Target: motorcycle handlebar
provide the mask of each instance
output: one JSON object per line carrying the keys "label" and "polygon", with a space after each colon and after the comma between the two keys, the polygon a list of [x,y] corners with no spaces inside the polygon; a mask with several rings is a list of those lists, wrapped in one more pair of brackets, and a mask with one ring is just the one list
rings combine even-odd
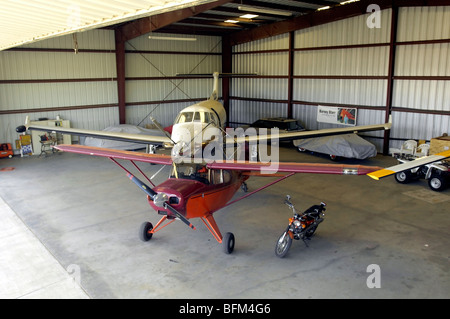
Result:
{"label": "motorcycle handlebar", "polygon": [[291,208],[293,208],[294,207],[292,203],[290,201],[286,200],[285,199],[284,203]]}
{"label": "motorcycle handlebar", "polygon": [[[293,203],[289,200],[292,198],[288,195],[287,195],[285,200],[284,203],[292,209],[295,209]],[[326,207],[325,209],[326,203],[322,202],[317,206],[319,206],[319,210],[318,210],[319,212],[326,211]]]}

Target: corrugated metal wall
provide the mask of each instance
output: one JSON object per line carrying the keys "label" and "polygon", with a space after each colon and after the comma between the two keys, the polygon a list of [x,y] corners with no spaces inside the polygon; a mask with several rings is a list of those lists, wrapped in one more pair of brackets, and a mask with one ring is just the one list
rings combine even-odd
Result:
{"label": "corrugated metal wall", "polygon": [[[288,57],[289,53],[285,51],[289,48],[289,34],[282,35],[247,43],[233,47],[233,63],[232,65],[234,73],[256,73],[264,78],[236,78],[231,80],[231,94],[234,98],[255,99],[286,100],[288,94],[287,90],[288,84],[287,76],[289,72],[288,64]],[[251,123],[259,118],[265,117],[286,116],[286,105],[275,101],[252,101],[235,99],[231,99],[230,106],[230,118],[231,126],[237,126],[241,123]]]}
{"label": "corrugated metal wall", "polygon": [[[317,112],[316,104],[335,105],[341,105],[358,108],[357,115],[357,125],[384,123],[384,110],[378,109],[385,106],[387,94],[387,82],[389,54],[389,46],[380,46],[389,42],[391,26],[391,10],[383,10],[380,14],[380,28],[368,28],[367,23],[368,15],[363,15],[295,32],[295,43],[294,68],[294,91],[293,99],[297,101],[306,101],[315,105],[296,105],[292,114],[301,114],[308,117],[304,119],[309,129],[320,129],[338,126],[316,122]],[[371,140],[381,152],[383,132],[371,132],[364,135],[379,137]]]}
{"label": "corrugated metal wall", "polygon": [[[70,35],[38,42],[12,50],[0,52],[0,142],[12,143],[19,137],[14,128],[24,123],[25,118],[28,114],[31,120],[42,118],[54,119],[58,115],[64,119],[70,120],[72,127],[100,130],[119,123],[116,73],[114,32],[109,30],[94,30],[77,34],[78,54],[74,54],[74,38]],[[126,81],[127,123],[138,124],[150,113],[163,125],[171,125],[177,113],[191,103],[177,100],[208,99],[212,91],[213,79],[162,79],[166,77],[173,77],[177,73],[210,73],[221,70],[221,37],[198,37],[196,42],[149,40],[147,34],[128,42],[126,48]],[[141,124],[149,123],[148,119]]]}
{"label": "corrugated metal wall", "polygon": [[[172,124],[176,115],[181,109],[190,105],[195,102],[179,102],[167,103],[163,101],[202,99],[201,100],[209,98],[213,89],[213,78],[201,79],[196,78],[178,79],[154,79],[164,77],[173,77],[177,74],[211,74],[216,71],[221,72],[221,37],[196,36],[197,41],[170,41],[149,39],[148,34],[127,42],[126,47],[127,51],[126,58],[126,77],[127,123],[144,125],[151,124],[148,114],[158,120],[162,125],[167,126]],[[153,33],[152,36],[168,36],[161,34]],[[184,37],[180,35],[176,37]]]}
{"label": "corrugated metal wall", "polygon": [[[327,104],[342,104],[350,106],[363,106],[369,108],[358,110],[358,125],[384,122],[384,111],[370,109],[370,107],[384,107],[386,100],[387,79],[389,47],[379,45],[389,43],[391,14],[391,10],[384,10],[381,15],[381,29],[369,29],[366,24],[367,15],[360,16],[294,32],[293,81],[293,117],[301,119],[309,129],[327,128],[329,124],[317,123],[316,119],[317,105],[322,103]],[[257,72],[262,78],[232,80],[232,94],[231,122],[250,123],[258,118],[266,116],[287,116],[288,85],[289,77],[289,34],[284,34],[279,36],[239,45],[234,48],[233,65],[233,72]],[[247,98],[262,99],[258,102],[244,100]],[[281,100],[286,103],[279,103],[265,100]],[[381,147],[382,142],[376,141],[377,146]],[[371,134],[382,136],[379,132]]]}
{"label": "corrugated metal wall", "polygon": [[113,32],[105,30],[95,30],[77,34],[76,38],[80,52],[76,55],[73,50],[74,46],[73,35],[37,42],[19,48],[27,51],[8,50],[0,52],[0,140],[12,143],[19,137],[14,128],[24,123],[27,114],[32,121],[41,118],[55,119],[58,114],[61,118],[70,120],[72,127],[92,129],[100,129],[118,122],[117,107],[110,106],[117,104],[117,90]]}
{"label": "corrugated metal wall", "polygon": [[[231,79],[230,122],[249,123],[261,117],[274,116],[287,116],[289,76],[293,82],[292,103],[292,115],[303,120],[309,129],[328,127],[315,121],[317,104],[338,104],[358,108],[358,125],[384,122],[386,107],[389,67],[389,49],[392,9],[380,11],[380,28],[370,28],[366,25],[368,14],[294,32],[293,68],[291,75],[289,68],[289,33],[233,47],[232,72],[243,73],[258,73],[258,77]],[[74,127],[100,129],[118,123],[114,33],[108,30],[95,30],[77,34],[79,53],[75,55],[72,50],[74,45],[72,35],[34,43],[23,47],[32,51],[0,51],[0,141],[13,142],[17,137],[14,128],[22,123],[27,111],[34,120],[40,117],[54,118],[58,115],[71,121]],[[406,139],[430,139],[450,130],[450,6],[403,8],[399,8],[392,105],[393,125],[390,147],[397,147]],[[211,93],[212,79],[162,79],[180,73],[209,73],[221,70],[221,37],[198,36],[197,42],[159,41],[149,40],[146,35],[126,43],[126,83],[127,123],[140,124],[150,113],[164,125],[170,125],[176,113],[195,99],[207,99]],[[374,132],[371,140],[381,149],[383,132]],[[193,53],[179,55],[178,51]]]}
{"label": "corrugated metal wall", "polygon": [[[342,105],[358,108],[357,125],[383,123],[385,119],[390,69],[389,68],[392,9],[380,11],[380,28],[370,28],[367,24],[369,14],[359,16],[301,30],[294,32],[292,116],[303,120],[308,128],[315,129],[330,127],[330,125],[316,122],[317,105]],[[395,45],[395,57],[392,105],[393,126],[389,147],[398,147],[407,139],[430,139],[449,131],[450,91],[450,6],[424,7],[400,8],[398,14],[397,39]],[[262,77],[232,80],[231,122],[250,123],[258,118],[266,116],[288,116],[289,34],[277,36],[240,45],[233,48],[233,72],[256,72]],[[364,133],[376,146],[380,152],[383,148],[383,132]]]}
{"label": "corrugated metal wall", "polygon": [[[403,139],[422,139],[429,140],[434,137],[440,136],[444,133],[450,133],[450,6],[441,6],[437,7],[422,7],[400,8],[399,14],[397,40],[401,45],[397,45],[397,53],[396,57],[393,98],[393,126],[391,137]],[[402,141],[394,141],[390,144],[397,148]],[[446,40],[441,43],[426,43],[428,42],[439,42],[439,40]]]}

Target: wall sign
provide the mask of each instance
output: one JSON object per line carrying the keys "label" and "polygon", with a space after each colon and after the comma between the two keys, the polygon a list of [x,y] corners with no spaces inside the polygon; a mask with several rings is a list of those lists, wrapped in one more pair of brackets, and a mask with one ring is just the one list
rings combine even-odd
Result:
{"label": "wall sign", "polygon": [[332,107],[326,106],[322,106],[318,105],[317,121],[325,123],[338,124],[352,126],[356,126],[356,121],[357,109],[355,108]]}

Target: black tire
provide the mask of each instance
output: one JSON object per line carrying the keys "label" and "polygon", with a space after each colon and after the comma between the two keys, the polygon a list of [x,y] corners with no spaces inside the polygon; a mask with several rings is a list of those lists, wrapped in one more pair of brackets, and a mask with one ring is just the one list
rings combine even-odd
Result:
{"label": "black tire", "polygon": [[288,252],[290,247],[292,243],[292,239],[287,231],[280,236],[278,240],[275,248],[275,252],[276,256],[280,258],[284,258]]}
{"label": "black tire", "polygon": [[406,184],[412,181],[413,177],[411,171],[403,171],[398,173],[397,173],[394,175],[397,182],[402,184]]}
{"label": "black tire", "polygon": [[153,225],[149,222],[143,222],[140,228],[139,235],[140,239],[145,242],[150,240],[152,238],[153,234],[154,233],[148,233],[153,229]]}
{"label": "black tire", "polygon": [[223,248],[223,249],[226,254],[230,254],[233,252],[235,244],[235,238],[233,233],[227,232],[229,233],[226,233],[222,240]]}
{"label": "black tire", "polygon": [[447,182],[445,176],[443,175],[433,174],[428,181],[428,184],[430,188],[434,191],[440,192],[441,191],[445,189],[447,185]]}

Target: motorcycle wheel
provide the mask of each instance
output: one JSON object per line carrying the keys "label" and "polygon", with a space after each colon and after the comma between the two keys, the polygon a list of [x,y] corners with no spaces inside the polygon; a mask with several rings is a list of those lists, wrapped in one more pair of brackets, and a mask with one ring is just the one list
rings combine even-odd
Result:
{"label": "motorcycle wheel", "polygon": [[292,238],[290,237],[288,232],[286,231],[280,236],[277,242],[275,249],[275,254],[280,258],[284,258],[286,255],[292,243]]}

